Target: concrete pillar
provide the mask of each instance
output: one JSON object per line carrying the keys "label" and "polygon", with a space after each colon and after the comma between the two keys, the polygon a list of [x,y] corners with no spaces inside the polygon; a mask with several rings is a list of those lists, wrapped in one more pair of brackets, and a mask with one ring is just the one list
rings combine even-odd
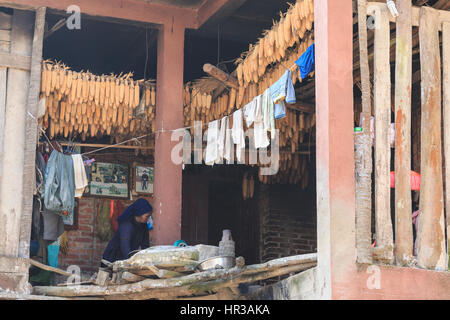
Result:
{"label": "concrete pillar", "polygon": [[333,299],[333,285],[346,275],[348,271],[355,267],[356,256],[355,241],[355,196],[354,163],[353,114],[353,43],[352,0],[315,0],[316,91],[317,141],[317,187],[318,241],[318,298]]}
{"label": "concrete pillar", "polygon": [[[8,68],[4,134],[4,139],[2,157],[2,176],[0,182],[0,287],[7,288],[24,292],[28,278],[28,270],[26,265],[18,257],[22,209],[24,155],[26,113],[26,106],[30,75],[29,71]],[[27,56],[31,56],[34,20],[33,12],[14,10],[12,24],[10,53]]]}
{"label": "concrete pillar", "polygon": [[171,142],[171,132],[164,131],[183,127],[183,80],[184,58],[184,38],[185,28],[183,22],[175,20],[171,23],[163,25],[159,31],[158,39],[157,60],[157,89],[156,112],[155,157],[154,206],[153,217],[155,225],[153,236],[153,245],[170,245],[181,238],[181,213],[182,191],[182,167],[173,163],[171,159],[172,148],[179,142]]}

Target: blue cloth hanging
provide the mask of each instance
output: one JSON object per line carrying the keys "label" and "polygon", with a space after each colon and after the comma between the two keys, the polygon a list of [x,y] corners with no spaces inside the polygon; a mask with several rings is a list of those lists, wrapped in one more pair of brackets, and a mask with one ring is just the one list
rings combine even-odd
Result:
{"label": "blue cloth hanging", "polygon": [[315,65],[315,53],[314,42],[302,55],[295,63],[299,68],[301,76],[302,79],[306,78],[314,69]]}
{"label": "blue cloth hanging", "polygon": [[56,244],[52,244],[47,247],[48,253],[48,264],[53,267],[56,268],[58,268],[58,259],[60,247],[60,245]]}
{"label": "blue cloth hanging", "polygon": [[274,103],[274,115],[275,119],[284,118],[286,115],[285,102],[292,104],[296,102],[295,91],[294,86],[292,80],[291,71],[287,70],[282,77],[270,87],[271,97]]}

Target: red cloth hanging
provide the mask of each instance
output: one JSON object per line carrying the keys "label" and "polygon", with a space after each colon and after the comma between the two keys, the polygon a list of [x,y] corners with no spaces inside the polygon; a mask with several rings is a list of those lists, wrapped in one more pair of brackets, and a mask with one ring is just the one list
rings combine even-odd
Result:
{"label": "red cloth hanging", "polygon": [[122,202],[119,200],[111,200],[111,222],[113,230],[115,233],[118,229],[118,225],[117,218],[120,216],[124,209]]}
{"label": "red cloth hanging", "polygon": [[[415,191],[419,191],[420,189],[420,184],[421,176],[419,173],[412,171],[411,172],[411,190]],[[395,188],[395,173],[393,170],[390,174],[390,186],[391,188]]]}

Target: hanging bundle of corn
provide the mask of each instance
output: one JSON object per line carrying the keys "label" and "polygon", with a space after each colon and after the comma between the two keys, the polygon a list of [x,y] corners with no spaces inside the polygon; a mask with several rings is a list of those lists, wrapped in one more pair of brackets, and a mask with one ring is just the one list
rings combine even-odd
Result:
{"label": "hanging bundle of corn", "polygon": [[60,241],[60,250],[63,255],[67,255],[69,248],[69,243],[67,231],[64,231],[62,235],[61,235],[59,239]]}
{"label": "hanging bundle of corn", "polygon": [[[45,115],[39,121],[43,128],[48,130],[52,139],[59,135],[67,138],[79,133],[84,141],[88,137],[96,137],[100,135],[127,132],[129,138],[148,129],[151,130],[155,115],[156,93],[154,81],[132,80],[132,73],[116,75],[95,75],[89,72],[74,72],[62,63],[47,60],[43,62],[41,79],[40,98],[45,97]],[[136,109],[144,98],[148,98],[145,107],[145,117],[133,125],[135,132],[129,130],[131,121]],[[148,92],[141,92],[140,87],[149,88]]]}
{"label": "hanging bundle of corn", "polygon": [[280,20],[274,23],[273,27],[269,30],[263,32],[263,37],[254,45],[250,45],[249,50],[241,59],[236,60],[236,75],[240,86],[247,87],[251,82],[257,83],[271,64],[282,61],[288,54],[289,49],[294,47],[302,42],[306,32],[312,30],[314,19],[314,4],[313,0],[298,0],[295,5],[288,4],[290,7],[285,14],[280,13]]}

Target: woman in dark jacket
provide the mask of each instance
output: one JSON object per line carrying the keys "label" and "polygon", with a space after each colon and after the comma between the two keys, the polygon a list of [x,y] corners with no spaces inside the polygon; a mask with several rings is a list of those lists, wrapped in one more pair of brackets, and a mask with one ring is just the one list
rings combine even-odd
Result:
{"label": "woman in dark jacket", "polygon": [[152,211],[152,207],[147,200],[140,198],[130,205],[117,220],[119,225],[118,229],[108,244],[103,255],[103,259],[112,262],[128,259],[131,252],[138,249],[144,249],[149,247],[149,233],[147,225],[147,222],[151,215]]}

